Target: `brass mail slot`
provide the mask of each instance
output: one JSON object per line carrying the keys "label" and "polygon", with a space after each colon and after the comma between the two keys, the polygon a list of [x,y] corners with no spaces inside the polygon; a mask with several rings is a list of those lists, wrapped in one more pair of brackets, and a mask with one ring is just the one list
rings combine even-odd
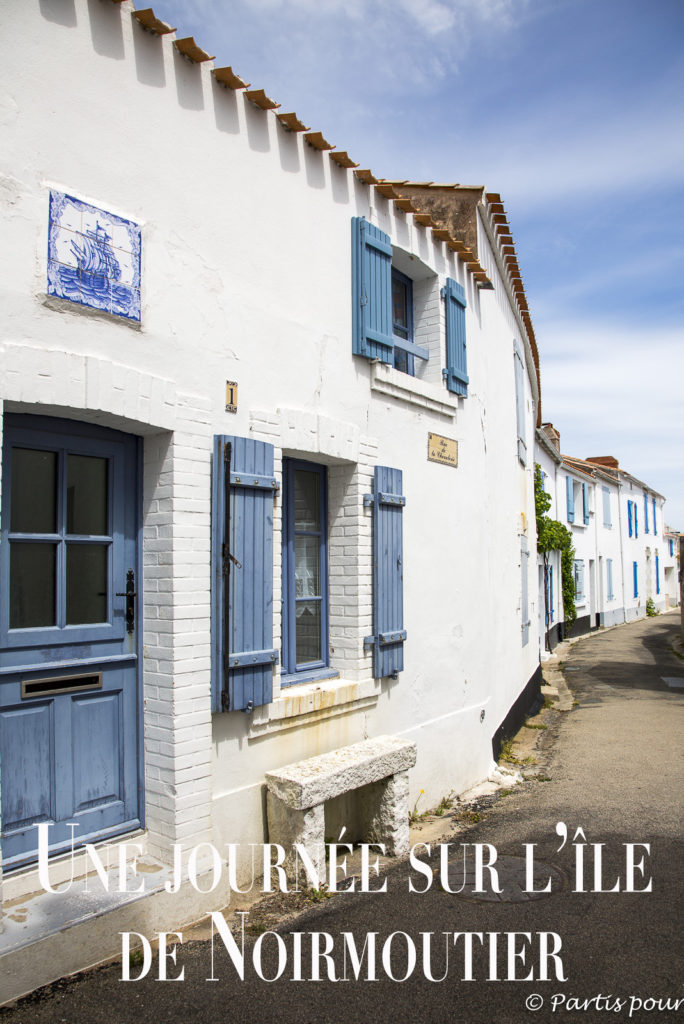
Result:
{"label": "brass mail slot", "polygon": [[33,680],[21,680],[21,695],[23,699],[77,692],[102,688],[102,672],[90,674],[64,677],[56,677]]}

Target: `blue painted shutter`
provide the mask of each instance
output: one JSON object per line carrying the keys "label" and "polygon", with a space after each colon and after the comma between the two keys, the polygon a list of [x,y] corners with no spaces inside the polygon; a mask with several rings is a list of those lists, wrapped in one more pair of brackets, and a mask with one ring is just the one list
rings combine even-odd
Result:
{"label": "blue painted shutter", "polygon": [[644,530],[647,535],[649,532],[649,502],[648,495],[644,493]]}
{"label": "blue painted shutter", "polygon": [[353,353],[371,359],[378,359],[383,362],[393,363],[394,355],[392,324],[392,250],[390,236],[368,222],[362,217],[352,218],[352,253]]}
{"label": "blue painted shutter", "polygon": [[514,359],[516,404],[517,436],[518,456],[523,465],[526,465],[526,461],[527,447],[525,439],[525,401],[524,378],[524,367],[522,355],[516,342],[514,348]]}
{"label": "blue painted shutter", "polygon": [[446,304],[446,357],[447,365],[443,373],[449,391],[463,397],[467,396],[469,379],[467,371],[466,326],[465,316],[466,302],[464,287],[454,279],[446,278],[446,286],[441,290]]}
{"label": "blue painted shutter", "polygon": [[554,609],[554,597],[553,574],[553,566],[549,566],[549,604],[550,620],[553,624],[555,618]]}
{"label": "blue painted shutter", "polygon": [[634,529],[634,534],[635,538],[638,537],[638,506],[636,501],[634,501],[633,504]]}
{"label": "blue painted shutter", "polygon": [[529,640],[529,630],[530,624],[528,602],[528,551],[527,538],[523,535],[521,538],[521,601],[522,623],[522,645],[525,646]]}
{"label": "blue painted shutter", "polygon": [[584,481],[582,484],[583,510],[583,520],[585,525],[589,525],[589,512],[588,493],[588,489],[587,485]]}
{"label": "blue painted shutter", "polygon": [[659,562],[659,557],[656,553],[655,560],[655,564],[656,586],[656,594],[659,595],[660,593]]}
{"label": "blue painted shutter", "polygon": [[606,567],[607,571],[607,597],[608,601],[613,600],[613,566],[612,559],[607,559]]}
{"label": "blue painted shutter", "polygon": [[638,597],[638,565],[635,560],[633,563],[633,582],[634,598]]}
{"label": "blue painted shutter", "polygon": [[273,474],[273,446],[250,438],[220,436],[215,438],[212,522],[212,627],[213,633],[212,710],[249,710],[272,700],[273,665],[279,660],[273,645],[273,505],[277,483]]}
{"label": "blue painted shutter", "polygon": [[628,520],[628,533],[629,537],[633,537],[633,524],[632,501],[628,500],[627,504]]}
{"label": "blue painted shutter", "polygon": [[566,487],[567,509],[567,518],[568,522],[573,523],[574,521],[574,487],[572,478],[566,475]]}
{"label": "blue painted shutter", "polygon": [[374,494],[366,497],[366,503],[373,506],[373,634],[366,642],[373,647],[373,673],[375,678],[382,678],[404,670],[403,647],[407,635],[403,622],[403,532],[402,513],[406,500],[402,493],[402,471],[378,465],[374,473]]}
{"label": "blue painted shutter", "polygon": [[657,532],[656,521],[656,500],[654,496],[652,500],[653,520],[653,530],[654,536]]}

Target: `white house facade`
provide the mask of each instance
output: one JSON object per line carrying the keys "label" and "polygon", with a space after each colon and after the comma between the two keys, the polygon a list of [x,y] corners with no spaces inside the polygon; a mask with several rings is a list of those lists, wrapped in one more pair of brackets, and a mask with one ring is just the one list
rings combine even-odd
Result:
{"label": "white house facade", "polygon": [[[0,753],[3,872],[31,870],[38,823],[49,823],[52,854],[68,849],[75,821],[77,842],[143,832],[149,853],[167,863],[174,845],[264,843],[265,774],[285,765],[389,734],[416,744],[408,801],[428,807],[486,777],[503,723],[538,691],[539,615],[535,562],[534,436],[539,400],[538,353],[501,197],[483,190],[382,182],[206,53],[130,3],[76,3],[73,18],[41,5],[4,6],[6,106],[2,185],[3,252],[0,394],[3,427],[0,664]],[[345,797],[325,810],[332,825],[356,826],[353,799]],[[25,57],[28,38],[41,73]]]}

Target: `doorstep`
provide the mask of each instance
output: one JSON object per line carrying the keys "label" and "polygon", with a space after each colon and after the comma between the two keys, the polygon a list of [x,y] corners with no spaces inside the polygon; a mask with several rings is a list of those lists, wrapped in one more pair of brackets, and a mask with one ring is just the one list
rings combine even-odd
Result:
{"label": "doorstep", "polygon": [[[79,878],[64,877],[64,858],[50,864],[50,886],[58,891],[48,893],[40,885],[36,868],[3,877],[2,931],[0,935],[0,1006],[61,978],[121,956],[121,932],[138,932],[153,941],[159,931],[178,931],[228,903],[228,895],[217,890],[210,893],[198,892],[186,879],[176,894],[167,891],[165,882],[172,880],[173,870],[149,855],[138,857],[136,862],[128,860],[123,888],[129,890],[142,887],[142,892],[121,891],[116,851],[104,881],[95,871]],[[127,843],[141,842],[146,837],[139,835],[126,837]],[[96,847],[101,856],[107,843]],[[120,844],[111,843],[114,852]]]}

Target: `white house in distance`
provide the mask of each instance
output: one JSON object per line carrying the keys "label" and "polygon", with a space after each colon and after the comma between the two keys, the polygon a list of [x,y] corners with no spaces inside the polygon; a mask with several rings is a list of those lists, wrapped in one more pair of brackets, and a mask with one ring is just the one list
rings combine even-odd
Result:
{"label": "white house in distance", "polygon": [[619,467],[618,461],[611,456],[582,459],[560,454],[560,434],[549,422],[536,430],[535,458],[542,470],[544,487],[553,500],[547,515],[560,521],[571,532],[574,549],[574,577],[577,620],[570,626],[566,623],[557,581],[556,552],[547,558],[545,577],[543,559],[539,557],[540,609],[544,601],[546,621],[540,619],[540,632],[547,650],[552,650],[561,636],[580,634],[599,627],[615,625],[646,615],[648,599],[653,601],[653,611],[661,611],[677,603],[675,560],[677,535],[664,527],[663,510],[665,500],[661,494]]}
{"label": "white house in distance", "polygon": [[[534,437],[540,398],[537,347],[501,197],[482,188],[382,182],[298,118],[153,14],[123,2],[6,5],[2,12],[8,105],[2,172],[3,253],[0,394],[3,426],[0,663],[0,751],[3,872],[14,898],[35,890],[36,823],[48,823],[52,857],[70,847],[72,821],[81,843],[134,835],[164,865],[176,844],[242,845],[266,841],[265,775],[293,762],[388,735],[416,745],[408,799],[426,808],[486,777],[500,730],[539,693],[539,638],[535,580]],[[359,810],[347,793],[324,809],[331,827],[344,823],[353,839]]]}

